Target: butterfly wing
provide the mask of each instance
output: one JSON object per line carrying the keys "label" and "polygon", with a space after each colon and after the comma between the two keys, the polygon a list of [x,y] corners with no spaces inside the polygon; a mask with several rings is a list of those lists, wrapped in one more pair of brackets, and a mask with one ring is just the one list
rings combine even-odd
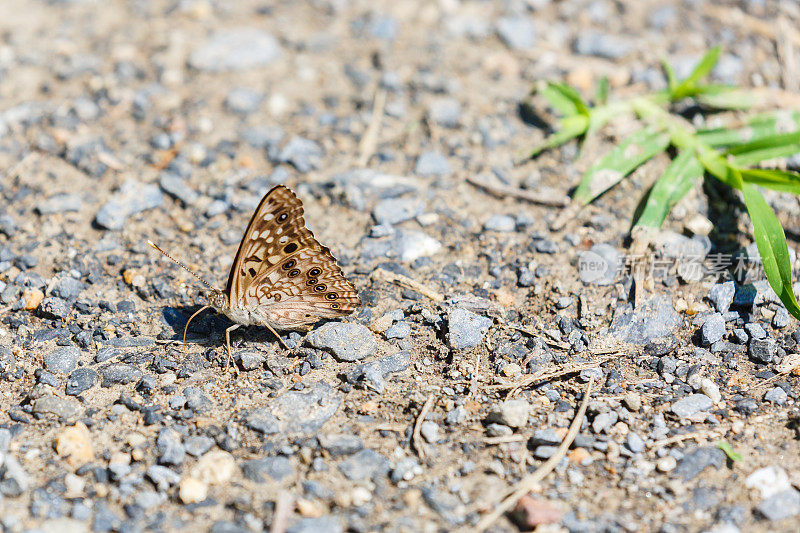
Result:
{"label": "butterfly wing", "polygon": [[346,280],[329,249],[321,245],[305,226],[302,203],[291,190],[283,186],[277,186],[269,191],[259,204],[246,230],[230,272],[226,290],[231,305],[250,309],[276,326],[288,329],[315,322],[320,318],[333,318],[347,315],[357,308],[360,301],[352,284]]}

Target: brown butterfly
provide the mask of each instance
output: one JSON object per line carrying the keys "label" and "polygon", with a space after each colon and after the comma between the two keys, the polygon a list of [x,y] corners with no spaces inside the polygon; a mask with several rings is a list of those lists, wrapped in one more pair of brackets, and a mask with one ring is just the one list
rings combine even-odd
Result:
{"label": "brown butterfly", "polygon": [[228,360],[232,361],[230,332],[242,325],[263,325],[272,331],[281,343],[286,347],[276,330],[305,329],[322,318],[338,318],[352,313],[361,303],[355,288],[345,277],[329,249],[318,242],[311,231],[305,227],[302,202],[289,188],[279,185],[267,192],[256,209],[246,229],[229,273],[225,291],[216,289],[174,258],[149,241],[150,245],[186,270],[210,289],[208,304],[193,314],[186,323],[183,339],[184,345],[189,322],[202,311],[211,308],[229,317],[235,324],[225,331]]}

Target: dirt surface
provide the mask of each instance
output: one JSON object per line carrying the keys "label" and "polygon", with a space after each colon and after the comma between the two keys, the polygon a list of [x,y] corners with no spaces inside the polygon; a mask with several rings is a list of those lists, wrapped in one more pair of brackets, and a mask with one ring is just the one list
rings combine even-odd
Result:
{"label": "dirt surface", "polygon": [[[548,110],[533,118],[520,107],[536,82],[549,79],[571,82],[588,98],[603,75],[619,95],[664,87],[658,61],[668,57],[683,74],[710,46],[725,48],[713,77],[719,82],[797,91],[799,8],[787,2],[613,2],[607,1],[395,2],[19,1],[0,5],[0,524],[4,531],[295,531],[471,531],[524,478],[557,452],[592,377],[597,379],[575,443],[514,514],[502,516],[488,528],[497,531],[793,531],[800,529],[797,379],[791,372],[800,332],[761,277],[691,276],[675,268],[694,250],[753,256],[751,229],[738,198],[711,182],[691,193],[675,208],[650,253],[669,267],[649,280],[641,307],[630,308],[631,279],[624,267],[632,213],[667,161],[654,160],[555,232],[549,228],[562,209],[492,193],[467,181],[476,179],[566,199],[590,161],[632,127],[621,120],[579,154],[575,143],[527,161],[523,155],[548,133]],[[304,202],[307,224],[333,252],[364,303],[351,317],[304,332],[283,332],[286,351],[265,328],[249,327],[232,333],[238,373],[225,365],[225,318],[206,312],[190,324],[186,347],[180,343],[186,319],[206,301],[200,283],[145,244],[151,239],[214,286],[223,288],[242,233],[261,196],[279,182],[291,187]],[[767,196],[793,240],[800,206],[790,195]],[[601,282],[580,268],[596,258],[621,272]],[[741,458],[734,461],[716,445],[726,441]]]}

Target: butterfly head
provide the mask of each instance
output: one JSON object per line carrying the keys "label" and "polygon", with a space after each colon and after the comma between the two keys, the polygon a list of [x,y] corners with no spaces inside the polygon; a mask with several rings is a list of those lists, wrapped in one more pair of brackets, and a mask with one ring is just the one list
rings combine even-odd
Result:
{"label": "butterfly head", "polygon": [[224,310],[229,308],[229,303],[227,295],[224,292],[215,290],[215,291],[208,294],[208,305],[212,307],[216,310],[221,312]]}

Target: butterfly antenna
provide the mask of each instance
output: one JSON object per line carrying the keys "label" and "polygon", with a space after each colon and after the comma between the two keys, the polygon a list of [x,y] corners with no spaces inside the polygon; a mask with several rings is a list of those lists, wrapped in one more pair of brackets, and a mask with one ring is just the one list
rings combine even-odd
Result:
{"label": "butterfly antenna", "polygon": [[184,264],[180,261],[174,258],[160,248],[155,244],[149,240],[146,242],[152,247],[171,260],[177,264],[212,291],[216,293],[220,292],[212,286],[197,274],[191,270]]}

